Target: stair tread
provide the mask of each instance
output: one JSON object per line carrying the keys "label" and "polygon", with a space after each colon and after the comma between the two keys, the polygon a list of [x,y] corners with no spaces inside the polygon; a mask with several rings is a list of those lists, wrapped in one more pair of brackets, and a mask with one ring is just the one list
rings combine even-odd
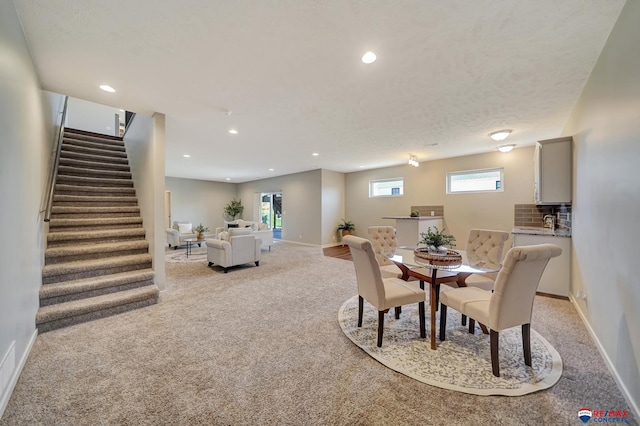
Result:
{"label": "stair tread", "polygon": [[99,243],[95,243],[90,246],[83,245],[75,246],[68,246],[54,247],[45,249],[45,258],[53,257],[66,256],[101,253],[102,252],[112,252],[120,250],[131,250],[148,248],[150,244],[145,240],[132,240],[130,241],[113,242]]}
{"label": "stair tread", "polygon": [[70,152],[84,153],[106,157],[123,158],[127,158],[126,152],[120,151],[113,151],[106,149],[102,149],[98,147],[95,148],[91,147],[81,146],[65,143],[64,140],[61,147],[61,151]]}
{"label": "stair tread", "polygon": [[97,201],[103,202],[114,201],[137,201],[137,197],[133,195],[129,196],[97,196],[75,195],[67,195],[62,194],[58,195],[54,195],[54,201],[78,202]]}
{"label": "stair tread", "polygon": [[102,218],[51,218],[49,224],[49,228],[66,227],[99,226],[116,225],[135,224],[142,223],[143,219],[139,216],[112,217]]}
{"label": "stair tread", "polygon": [[133,289],[72,301],[46,306],[39,308],[36,317],[36,324],[40,324],[47,322],[69,317],[131,303],[141,300],[158,297],[159,291],[156,285],[150,285]]}
{"label": "stair tread", "polygon": [[140,254],[121,256],[117,256],[98,259],[80,260],[56,264],[47,265],[43,266],[42,273],[43,277],[45,277],[61,275],[78,271],[83,271],[101,269],[126,265],[137,264],[148,262],[151,262],[152,258],[150,254],[146,253],[144,254]]}
{"label": "stair tread", "polygon": [[129,164],[127,158],[123,157],[101,156],[103,155],[91,154],[82,152],[70,151],[61,151],[61,158],[74,159],[83,159],[90,160],[95,162],[113,164]]}
{"label": "stair tread", "polygon": [[138,206],[70,206],[52,206],[52,213],[121,213],[140,213],[140,207]]}
{"label": "stair tread", "polygon": [[52,297],[77,292],[81,292],[108,287],[108,286],[119,285],[127,283],[148,280],[154,278],[155,274],[152,269],[142,269],[101,276],[79,279],[61,282],[57,283],[45,284],[40,288],[40,298]]}
{"label": "stair tread", "polygon": [[57,177],[56,182],[73,182],[87,184],[95,183],[99,184],[103,184],[102,186],[108,186],[104,184],[111,183],[115,186],[128,186],[133,187],[133,183],[131,178],[124,178],[104,177],[94,176],[90,177],[86,176],[71,175],[62,173],[59,173]]}
{"label": "stair tread", "polygon": [[126,149],[123,142],[107,140],[100,139],[96,140],[89,140],[81,139],[73,135],[64,135],[63,142],[70,145],[92,147],[111,150],[125,153]]}
{"label": "stair tread", "polygon": [[131,178],[131,172],[128,171],[112,170],[101,168],[85,168],[77,166],[60,165],[58,169],[59,174],[64,175],[68,175],[73,172],[75,176],[79,174],[82,176],[87,175],[97,174],[101,174],[111,176],[122,179],[127,179]]}

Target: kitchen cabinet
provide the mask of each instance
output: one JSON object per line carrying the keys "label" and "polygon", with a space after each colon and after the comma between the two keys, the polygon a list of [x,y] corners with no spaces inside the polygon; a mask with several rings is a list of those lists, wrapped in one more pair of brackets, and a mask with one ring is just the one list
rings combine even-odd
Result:
{"label": "kitchen cabinet", "polygon": [[536,229],[516,228],[511,232],[514,234],[513,243],[514,247],[550,243],[559,246],[562,250],[561,255],[550,259],[540,281],[537,291],[540,293],[553,295],[557,296],[568,297],[570,292],[570,286],[571,240],[571,236],[558,236],[554,230],[549,230],[540,228]]}
{"label": "kitchen cabinet", "polygon": [[382,219],[396,219],[396,239],[398,243],[398,246],[408,246],[415,247],[420,239],[420,233],[426,233],[429,227],[436,227],[441,231],[443,227],[443,218],[440,216],[422,216],[418,217],[400,216],[387,216]]}
{"label": "kitchen cabinet", "polygon": [[565,137],[561,138],[551,139],[537,142],[534,157],[534,203],[540,205],[549,205],[570,204],[572,200],[572,137]]}

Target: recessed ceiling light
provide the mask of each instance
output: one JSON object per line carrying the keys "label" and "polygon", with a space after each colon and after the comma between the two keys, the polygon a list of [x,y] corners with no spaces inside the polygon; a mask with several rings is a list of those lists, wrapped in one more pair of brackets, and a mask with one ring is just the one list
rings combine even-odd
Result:
{"label": "recessed ceiling light", "polygon": [[489,136],[493,139],[497,141],[500,141],[505,139],[510,135],[511,131],[512,130],[507,129],[503,130],[502,130],[491,133]]}
{"label": "recessed ceiling light", "polygon": [[232,179],[228,177],[226,178],[224,179],[228,181],[229,181]]}
{"label": "recessed ceiling light", "polygon": [[319,156],[319,153],[315,152],[311,154],[313,155],[311,156]]}
{"label": "recessed ceiling light", "polygon": [[360,165],[359,168],[364,168],[365,166],[364,165]]}
{"label": "recessed ceiling light", "polygon": [[183,157],[185,158],[189,158],[192,157],[188,154],[184,154]]}
{"label": "recessed ceiling light", "polygon": [[230,134],[238,134],[238,131],[234,129],[232,129],[228,131]]}
{"label": "recessed ceiling light", "polygon": [[376,61],[377,57],[376,54],[370,51],[367,51],[362,57],[362,62],[366,64],[370,64]]}
{"label": "recessed ceiling light", "polygon": [[270,171],[274,171],[274,169],[272,168],[267,169]]}
{"label": "recessed ceiling light", "polygon": [[98,86],[104,91],[112,93],[116,92],[116,90],[112,87],[108,85],[105,84]]}

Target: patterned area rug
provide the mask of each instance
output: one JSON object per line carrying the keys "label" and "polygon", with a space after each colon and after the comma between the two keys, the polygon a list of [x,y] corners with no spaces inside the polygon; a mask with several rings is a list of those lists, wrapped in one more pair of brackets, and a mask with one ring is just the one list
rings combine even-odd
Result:
{"label": "patterned area rug", "polygon": [[180,247],[175,250],[173,248],[168,248],[165,255],[165,262],[172,263],[176,263],[207,262],[207,251],[205,243],[202,243],[203,247],[198,247],[197,245],[193,248],[187,259],[186,251],[186,247]]}
{"label": "patterned area rug", "polygon": [[558,381],[562,373],[562,362],[558,353],[545,339],[532,329],[531,334],[532,368],[524,364],[520,326],[500,332],[500,378],[492,374],[490,353],[489,336],[483,334],[477,326],[475,334],[469,334],[466,327],[461,325],[461,315],[451,308],[448,313],[446,341],[439,341],[437,350],[430,350],[429,321],[427,317],[427,339],[419,338],[418,304],[403,306],[400,319],[396,320],[392,310],[386,314],[382,348],[377,348],[377,310],[370,304],[364,303],[363,327],[357,328],[358,296],[354,296],[343,304],[339,312],[340,326],[347,337],[380,363],[407,376],[430,385],[476,395],[494,395],[519,396],[549,388]]}

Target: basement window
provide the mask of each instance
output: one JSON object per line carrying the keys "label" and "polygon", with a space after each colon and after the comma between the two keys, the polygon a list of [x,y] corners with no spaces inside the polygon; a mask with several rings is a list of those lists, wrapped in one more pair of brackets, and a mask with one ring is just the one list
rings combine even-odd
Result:
{"label": "basement window", "polygon": [[451,172],[447,173],[447,194],[482,192],[503,192],[504,168],[494,168],[492,169],[472,170]]}
{"label": "basement window", "polygon": [[402,196],[403,194],[404,179],[402,177],[396,178],[376,180],[371,180],[369,183],[369,198],[378,197],[387,197]]}

